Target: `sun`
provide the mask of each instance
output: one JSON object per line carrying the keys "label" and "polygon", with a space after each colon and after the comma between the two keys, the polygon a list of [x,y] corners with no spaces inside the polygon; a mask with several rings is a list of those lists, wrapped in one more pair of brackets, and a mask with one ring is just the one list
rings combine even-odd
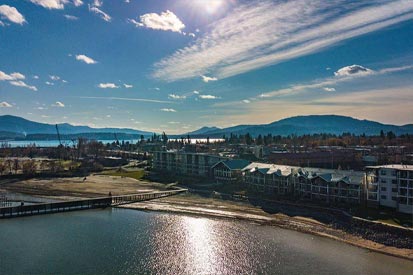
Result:
{"label": "sun", "polygon": [[227,1],[225,0],[194,0],[194,5],[195,5],[200,9],[202,9],[206,11],[206,13],[210,14],[214,14],[221,10],[226,8]]}

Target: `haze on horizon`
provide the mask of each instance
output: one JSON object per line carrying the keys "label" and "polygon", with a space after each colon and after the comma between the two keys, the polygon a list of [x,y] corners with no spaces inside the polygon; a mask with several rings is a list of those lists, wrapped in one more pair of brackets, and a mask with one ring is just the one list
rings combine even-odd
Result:
{"label": "haze on horizon", "polygon": [[191,131],[204,126],[226,127],[241,124],[262,124],[297,115],[324,114],[335,114],[399,125],[413,123],[413,6],[410,0],[383,1],[379,0],[360,1],[340,0],[334,1],[312,0],[280,1],[202,0],[125,0],[119,1],[97,0],[27,0],[23,1],[3,0],[0,6],[0,115],[10,114],[45,123],[67,123],[97,127],[133,128],[153,132],[165,131],[172,134]]}

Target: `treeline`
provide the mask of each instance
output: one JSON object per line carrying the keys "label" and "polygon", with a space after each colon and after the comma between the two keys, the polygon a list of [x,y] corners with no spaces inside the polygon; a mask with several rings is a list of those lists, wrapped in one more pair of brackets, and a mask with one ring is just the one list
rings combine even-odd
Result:
{"label": "treeline", "polygon": [[378,136],[355,135],[350,133],[343,133],[342,135],[326,134],[321,134],[303,135],[299,136],[293,135],[284,136],[278,135],[274,136],[270,134],[266,135],[259,135],[255,138],[248,133],[244,135],[240,135],[232,134],[228,137],[224,135],[223,138],[223,143],[228,144],[264,145],[274,145],[281,144],[295,146],[315,147],[324,146],[340,146],[344,147],[351,146],[413,146],[413,135],[406,134],[397,136],[391,131],[386,133],[382,131]]}

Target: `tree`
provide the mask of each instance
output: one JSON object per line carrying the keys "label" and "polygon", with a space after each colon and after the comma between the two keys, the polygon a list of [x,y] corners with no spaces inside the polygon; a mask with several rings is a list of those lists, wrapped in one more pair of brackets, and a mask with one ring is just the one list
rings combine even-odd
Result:
{"label": "tree", "polygon": [[0,175],[3,175],[6,170],[6,166],[4,162],[0,162]]}
{"label": "tree", "polygon": [[31,175],[35,173],[36,169],[36,164],[34,160],[28,160],[24,162],[22,166],[23,174]]}
{"label": "tree", "polygon": [[166,145],[168,141],[168,138],[165,132],[163,132],[162,135],[162,141],[164,145]]}
{"label": "tree", "polygon": [[19,163],[19,159],[17,158],[15,158],[13,162],[13,168],[15,172],[15,174],[17,174],[17,170],[18,171],[20,167]]}

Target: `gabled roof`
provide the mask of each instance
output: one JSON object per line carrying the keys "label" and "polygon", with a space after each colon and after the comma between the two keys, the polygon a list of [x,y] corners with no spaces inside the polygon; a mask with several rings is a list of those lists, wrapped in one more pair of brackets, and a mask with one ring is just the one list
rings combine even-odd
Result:
{"label": "gabled roof", "polygon": [[240,159],[234,159],[230,160],[221,161],[212,166],[212,168],[213,168],[219,164],[221,163],[225,165],[228,169],[233,170],[241,170],[243,169],[250,164],[250,162],[246,160]]}

